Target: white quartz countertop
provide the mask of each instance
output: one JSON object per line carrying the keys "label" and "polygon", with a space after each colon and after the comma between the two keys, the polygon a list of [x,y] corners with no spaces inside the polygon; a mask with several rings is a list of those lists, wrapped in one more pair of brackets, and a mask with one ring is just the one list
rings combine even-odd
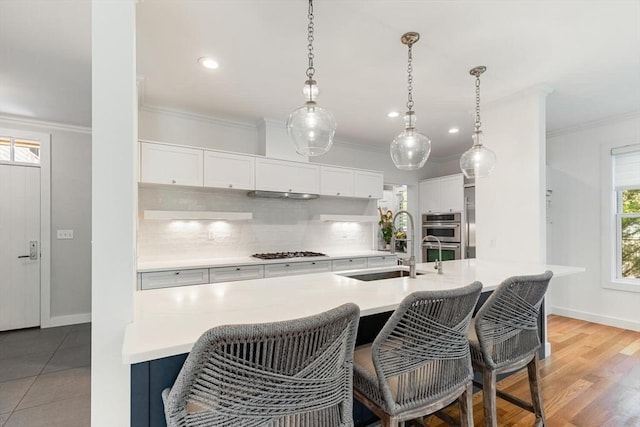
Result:
{"label": "white quartz countertop", "polygon": [[137,265],[137,272],[144,272],[159,271],[194,268],[208,268],[234,266],[258,264],[283,263],[289,262],[312,261],[341,259],[363,257],[386,256],[392,255],[397,256],[404,256],[404,253],[391,254],[387,251],[371,251],[346,252],[342,253],[337,252],[331,253],[327,253],[327,256],[290,258],[265,260],[249,256],[245,257],[213,258],[190,259],[180,260],[155,260],[139,261]]}
{"label": "white quartz countertop", "polygon": [[[427,273],[414,279],[406,277],[366,282],[343,276],[348,272],[321,273],[150,290],[136,292],[134,299],[134,321],[127,326],[123,346],[123,363],[131,364],[189,352],[200,335],[208,329],[219,325],[281,321],[317,314],[347,302],[355,302],[360,308],[362,316],[394,310],[403,298],[414,291],[451,289],[464,286],[476,280],[483,282],[483,290],[492,290],[506,278],[515,275],[538,274],[548,270],[553,271],[555,277],[584,272],[585,268],[577,267],[468,259],[443,262],[444,275],[437,275],[433,268],[433,263],[417,264],[417,271]],[[361,272],[394,270],[397,266],[383,269],[368,269]]]}

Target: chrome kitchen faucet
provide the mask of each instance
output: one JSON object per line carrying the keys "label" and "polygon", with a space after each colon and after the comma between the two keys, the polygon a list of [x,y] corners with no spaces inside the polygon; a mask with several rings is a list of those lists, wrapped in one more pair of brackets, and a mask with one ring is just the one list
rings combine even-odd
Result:
{"label": "chrome kitchen faucet", "polygon": [[[430,238],[432,238],[436,240],[438,244],[438,249],[439,253],[438,258],[435,262],[434,270],[435,269],[437,269],[438,274],[443,274],[442,267],[442,248],[440,239],[438,237],[431,235],[426,235],[422,240],[422,241],[426,241]],[[424,263],[427,260],[423,260]]]}
{"label": "chrome kitchen faucet", "polygon": [[392,222],[391,254],[395,254],[396,232],[396,227],[395,225],[396,219],[399,215],[404,214],[408,215],[410,228],[408,236],[411,236],[411,239],[407,239],[407,245],[411,241],[410,258],[407,260],[402,258],[402,266],[409,266],[409,278],[416,278],[416,268],[414,242],[414,232],[415,234],[414,222],[412,216],[408,211],[404,210],[399,210],[394,216]]}

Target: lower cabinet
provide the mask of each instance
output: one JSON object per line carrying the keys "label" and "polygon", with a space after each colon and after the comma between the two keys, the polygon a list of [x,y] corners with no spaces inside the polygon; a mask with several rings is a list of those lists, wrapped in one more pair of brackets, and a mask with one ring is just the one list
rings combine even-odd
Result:
{"label": "lower cabinet", "polygon": [[190,285],[258,279],[264,278],[327,272],[335,272],[360,269],[389,267],[397,265],[397,255],[383,255],[381,256],[345,258],[331,260],[311,261],[296,261],[276,263],[242,265],[236,266],[218,267],[150,272],[138,273],[138,289],[145,290]]}
{"label": "lower cabinet", "polygon": [[388,255],[390,256],[384,255],[386,256],[369,257],[367,261],[367,268],[376,268],[393,266],[397,266],[397,256],[393,255],[394,256]]}
{"label": "lower cabinet", "polygon": [[172,287],[191,285],[204,284],[209,283],[209,269],[190,269],[186,270],[177,270],[141,273],[139,278],[140,282],[140,289],[145,290]]}
{"label": "lower cabinet", "polygon": [[248,265],[246,266],[209,268],[209,279],[211,283],[257,279],[264,277],[264,265]]}
{"label": "lower cabinet", "polygon": [[266,264],[264,267],[264,278],[292,275],[307,274],[313,273],[328,272],[331,272],[331,261],[305,261],[303,262],[277,263],[271,264]]}
{"label": "lower cabinet", "polygon": [[332,271],[342,271],[347,270],[362,269],[367,268],[367,258],[350,258],[348,259],[344,259],[332,260]]}

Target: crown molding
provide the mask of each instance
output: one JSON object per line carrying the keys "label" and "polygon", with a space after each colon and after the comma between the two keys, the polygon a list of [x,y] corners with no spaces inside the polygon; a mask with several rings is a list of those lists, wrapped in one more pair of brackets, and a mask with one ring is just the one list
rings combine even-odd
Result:
{"label": "crown molding", "polygon": [[500,105],[514,101],[524,96],[536,95],[545,97],[552,93],[554,89],[550,84],[544,83],[538,83],[520,90],[516,92],[510,94],[485,103],[483,104],[483,108],[487,109],[491,109]]}
{"label": "crown molding", "polygon": [[389,153],[388,148],[375,147],[359,143],[349,142],[339,139],[334,139],[334,145],[341,147],[363,151],[373,152],[378,153]]}
{"label": "crown molding", "polygon": [[603,126],[617,123],[629,120],[636,119],[640,120],[640,111],[633,111],[625,113],[585,122],[575,125],[552,131],[548,131],[546,134],[547,139],[568,134],[584,130],[587,130]]}
{"label": "crown molding", "polygon": [[87,127],[62,123],[46,121],[22,117],[3,115],[0,114],[0,120],[5,121],[9,123],[27,125],[45,129],[46,130],[53,130],[66,131],[78,133],[91,134],[92,132],[91,127]]}
{"label": "crown molding", "polygon": [[139,105],[139,110],[152,113],[168,115],[174,117],[186,119],[223,126],[230,127],[255,130],[257,124],[253,123],[221,118],[174,109],[163,107],[152,106],[145,104]]}

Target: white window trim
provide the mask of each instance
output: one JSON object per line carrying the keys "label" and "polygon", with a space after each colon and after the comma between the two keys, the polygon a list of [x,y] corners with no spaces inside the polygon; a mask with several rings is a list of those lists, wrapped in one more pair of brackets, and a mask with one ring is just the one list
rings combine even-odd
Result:
{"label": "white window trim", "polygon": [[613,185],[613,172],[611,150],[622,146],[637,144],[637,141],[617,141],[619,142],[602,143],[601,148],[601,234],[602,239],[601,256],[602,288],[609,289],[640,293],[640,279],[624,279],[618,278],[619,269],[617,263],[617,255],[620,251],[619,238],[618,238],[620,231],[617,225],[619,215],[617,212],[617,195]]}

